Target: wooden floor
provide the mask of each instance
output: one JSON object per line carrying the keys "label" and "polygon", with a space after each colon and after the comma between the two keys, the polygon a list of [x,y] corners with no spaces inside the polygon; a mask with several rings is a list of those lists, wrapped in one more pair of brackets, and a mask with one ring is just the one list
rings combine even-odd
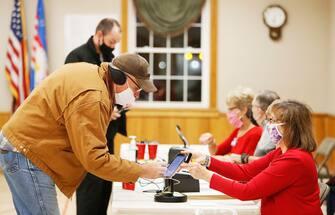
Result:
{"label": "wooden floor", "polygon": [[[0,171],[0,215],[16,215],[16,214],[12,200],[11,194],[8,187],[4,177],[2,173]],[[58,202],[61,214],[62,215],[76,215],[76,206],[75,201],[76,203],[75,194],[71,200],[67,200],[67,198],[58,190],[57,189],[57,194]],[[326,215],[326,209],[324,205],[322,208],[324,214]],[[107,213],[107,214],[111,214],[111,207],[109,207]],[[67,202],[68,204],[66,208],[66,206]]]}
{"label": "wooden floor", "polygon": [[[11,194],[9,190],[9,188],[5,180],[4,176],[0,171],[0,215],[16,215],[16,214],[12,200]],[[59,207],[60,209],[61,215],[76,215],[76,202],[75,195],[73,195],[73,199],[69,200],[57,189],[57,195]],[[111,209],[109,206],[107,214],[111,214]],[[65,206],[68,201],[67,211],[64,211]]]}

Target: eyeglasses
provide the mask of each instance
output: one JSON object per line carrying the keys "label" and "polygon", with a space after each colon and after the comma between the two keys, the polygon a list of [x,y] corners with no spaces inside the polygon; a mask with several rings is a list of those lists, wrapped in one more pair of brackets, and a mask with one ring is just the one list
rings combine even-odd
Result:
{"label": "eyeglasses", "polygon": [[274,124],[283,125],[286,123],[281,122],[276,120],[271,117],[268,117],[265,119],[269,122],[267,123]]}
{"label": "eyeglasses", "polygon": [[140,92],[142,89],[139,85],[132,77],[125,73],[128,78],[135,84],[138,89],[137,91],[136,89],[136,92]]}
{"label": "eyeglasses", "polygon": [[238,108],[239,107],[234,106],[232,107],[228,107],[228,111],[231,111]]}

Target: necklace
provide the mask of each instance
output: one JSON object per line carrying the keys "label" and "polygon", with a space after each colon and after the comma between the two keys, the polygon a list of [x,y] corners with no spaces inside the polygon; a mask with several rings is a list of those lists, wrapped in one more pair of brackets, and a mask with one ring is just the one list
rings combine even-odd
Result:
{"label": "necklace", "polygon": [[236,137],[232,140],[231,145],[233,147],[235,147],[237,144],[238,137]]}
{"label": "necklace", "polygon": [[231,142],[231,146],[234,147],[236,146],[238,142],[238,138],[239,138],[245,135],[248,131],[254,127],[254,125],[250,122],[248,127],[244,130],[243,131],[239,130],[236,137],[234,137],[234,138]]}

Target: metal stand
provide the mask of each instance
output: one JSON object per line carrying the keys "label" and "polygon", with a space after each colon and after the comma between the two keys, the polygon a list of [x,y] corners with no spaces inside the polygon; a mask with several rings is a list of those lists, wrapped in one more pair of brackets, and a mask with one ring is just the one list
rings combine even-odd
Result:
{"label": "metal stand", "polygon": [[174,192],[174,187],[173,180],[171,179],[165,179],[165,185],[166,185],[163,191],[163,192],[156,194],[154,197],[155,202],[169,202],[173,203],[180,202],[186,202],[187,200],[187,196],[184,194],[178,192]]}

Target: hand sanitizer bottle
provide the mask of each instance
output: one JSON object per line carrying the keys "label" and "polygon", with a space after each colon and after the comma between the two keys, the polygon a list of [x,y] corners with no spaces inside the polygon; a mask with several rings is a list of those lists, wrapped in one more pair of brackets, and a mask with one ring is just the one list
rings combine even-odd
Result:
{"label": "hand sanitizer bottle", "polygon": [[130,140],[129,149],[129,155],[128,160],[136,162],[136,158],[137,146],[136,136],[130,136],[128,137],[132,140]]}

